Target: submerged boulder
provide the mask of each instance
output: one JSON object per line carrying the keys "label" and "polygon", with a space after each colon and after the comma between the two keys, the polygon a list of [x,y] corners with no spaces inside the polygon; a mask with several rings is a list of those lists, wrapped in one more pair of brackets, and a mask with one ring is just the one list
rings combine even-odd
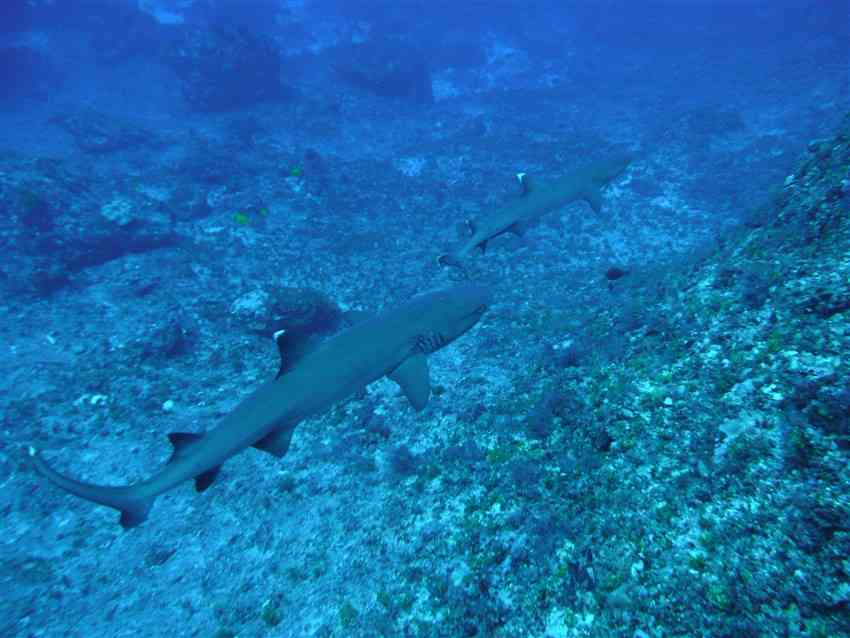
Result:
{"label": "submerged boulder", "polygon": [[10,293],[50,293],[68,284],[79,271],[132,253],[144,252],[173,244],[176,240],[173,216],[167,205],[136,191],[118,192],[110,196],[95,192],[83,171],[55,160],[7,160],[2,167],[16,174],[25,175],[26,182],[0,185],[0,196],[6,203],[7,215],[0,217],[0,246],[4,251],[4,259],[0,268],[0,281]]}
{"label": "submerged boulder", "polygon": [[281,79],[283,69],[278,49],[270,39],[253,34],[243,29],[235,29],[221,26],[212,28],[191,28],[185,30],[167,60],[179,77],[183,95],[189,107],[198,112],[218,112],[252,105],[265,101],[283,99],[288,93]]}
{"label": "submerged boulder", "polygon": [[397,39],[387,38],[338,48],[334,53],[335,61],[334,68],[339,77],[349,85],[382,97],[402,99],[413,103],[428,104],[433,103],[433,92],[429,66],[423,54],[416,48]]}
{"label": "submerged boulder", "polygon": [[126,150],[160,148],[167,143],[156,134],[133,123],[117,119],[100,112],[91,110],[84,110],[77,112],[58,113],[50,118],[50,123],[55,124],[71,136],[76,146],[84,152],[103,154]]}
{"label": "submerged boulder", "polygon": [[231,306],[231,313],[247,330],[271,336],[275,332],[282,330],[306,335],[328,333],[337,328],[342,318],[341,310],[323,294],[316,289],[284,286],[270,286],[250,291],[235,300]]}

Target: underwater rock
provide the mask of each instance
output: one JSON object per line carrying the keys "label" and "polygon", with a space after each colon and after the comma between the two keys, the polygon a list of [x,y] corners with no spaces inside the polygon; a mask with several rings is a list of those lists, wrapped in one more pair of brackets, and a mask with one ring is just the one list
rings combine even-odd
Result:
{"label": "underwater rock", "polygon": [[17,170],[23,177],[19,182],[0,186],[0,198],[7,203],[7,215],[0,226],[5,258],[0,273],[0,280],[7,292],[25,294],[49,294],[67,285],[80,270],[132,253],[144,252],[175,243],[173,217],[164,204],[136,190],[105,197],[95,189],[83,167],[76,167],[70,164],[39,159],[9,162],[4,165],[7,170]]}
{"label": "underwater rock", "polygon": [[275,332],[283,330],[304,335],[326,333],[337,327],[342,317],[339,308],[318,291],[309,288],[287,287],[269,287],[254,290],[243,295],[231,304],[231,313],[242,321],[249,331],[262,333],[270,336]]}
{"label": "underwater rock", "polygon": [[19,199],[16,206],[21,224],[30,229],[33,233],[38,234],[48,233],[53,229],[56,213],[44,197],[39,194],[33,189],[24,188],[19,193]]}
{"label": "underwater rock", "polygon": [[57,251],[57,257],[69,270],[74,271],[109,261],[131,253],[139,253],[173,244],[176,240],[171,215],[162,209],[159,203],[142,196],[120,195],[103,204],[94,214],[90,213],[81,225],[73,225],[65,230],[70,240],[62,242],[61,249]]}
{"label": "underwater rock", "polygon": [[94,111],[83,111],[75,114],[59,114],[53,117],[49,121],[66,131],[73,139],[75,145],[84,152],[104,154],[122,150],[141,148],[160,148],[164,145],[164,141],[153,133],[130,123],[119,121],[102,113]]}
{"label": "underwater rock", "polygon": [[143,360],[154,361],[171,359],[186,353],[192,348],[195,331],[189,325],[189,323],[177,317],[171,317],[154,326],[143,335],[143,343],[140,355]]}
{"label": "underwater rock", "polygon": [[218,112],[284,98],[289,93],[280,80],[283,69],[279,52],[271,40],[246,31],[221,26],[211,29],[194,28],[185,30],[178,44],[167,60],[179,77],[184,98],[191,109],[200,112]]}
{"label": "underwater rock", "polygon": [[305,288],[284,287],[276,290],[271,299],[273,330],[283,329],[311,333],[317,333],[329,331],[337,325],[341,318],[340,310],[321,293],[313,289]]}
{"label": "underwater rock", "polygon": [[433,95],[430,71],[426,60],[419,50],[398,40],[388,38],[339,48],[336,53],[335,71],[343,81],[354,87],[382,97],[399,98],[413,103],[428,104],[433,103]]}

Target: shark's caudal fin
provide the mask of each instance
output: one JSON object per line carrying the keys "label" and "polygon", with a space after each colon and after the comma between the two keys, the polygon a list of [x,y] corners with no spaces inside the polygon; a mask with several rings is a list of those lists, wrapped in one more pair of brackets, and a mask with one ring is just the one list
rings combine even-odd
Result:
{"label": "shark's caudal fin", "polygon": [[29,454],[36,471],[55,485],[79,497],[119,510],[121,514],[120,523],[125,529],[136,526],[145,521],[155,497],[138,495],[138,489],[134,486],[128,486],[120,487],[96,485],[77,481],[59,473],[50,466],[34,448],[29,448]]}

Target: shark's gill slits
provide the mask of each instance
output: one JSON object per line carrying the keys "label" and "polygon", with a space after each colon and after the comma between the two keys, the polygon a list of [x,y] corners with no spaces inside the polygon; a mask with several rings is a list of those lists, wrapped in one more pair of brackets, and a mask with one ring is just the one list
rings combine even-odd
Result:
{"label": "shark's gill slits", "polygon": [[419,335],[416,340],[416,349],[420,352],[427,354],[432,353],[446,345],[449,341],[441,334],[436,332],[427,334]]}

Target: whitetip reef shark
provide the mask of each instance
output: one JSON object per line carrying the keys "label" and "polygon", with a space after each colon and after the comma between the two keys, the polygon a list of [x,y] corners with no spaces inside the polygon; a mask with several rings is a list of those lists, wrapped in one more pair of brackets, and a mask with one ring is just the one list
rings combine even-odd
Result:
{"label": "whitetip reef shark", "polygon": [[263,384],[243,401],[214,428],[204,433],[173,432],[168,436],[175,450],[165,467],[149,479],[127,486],[105,486],[81,482],[55,471],[35,448],[29,447],[29,454],[36,470],[55,485],[79,497],[120,510],[120,524],[127,529],[145,521],[157,496],[192,478],[199,493],[210,486],[225,461],[249,447],[255,447],[279,458],[286,455],[295,426],[304,419],[321,412],[361,390],[368,384],[385,376],[396,381],[416,411],[426,406],[431,390],[426,356],[453,342],[477,323],[490,303],[490,289],[479,285],[465,284],[421,294],[401,306],[362,322],[327,340],[295,361],[288,361],[286,339],[279,333],[275,336],[281,355],[281,367],[277,377]]}
{"label": "whitetip reef shark", "polygon": [[477,249],[484,253],[490,240],[507,232],[521,235],[544,214],[576,200],[583,199],[598,213],[602,206],[601,189],[623,172],[630,162],[630,157],[621,156],[602,161],[596,162],[575,171],[551,183],[536,185],[524,172],[517,175],[522,187],[522,196],[477,221],[467,220],[466,224],[471,234],[455,251],[438,256],[439,265],[463,268],[465,259]]}

